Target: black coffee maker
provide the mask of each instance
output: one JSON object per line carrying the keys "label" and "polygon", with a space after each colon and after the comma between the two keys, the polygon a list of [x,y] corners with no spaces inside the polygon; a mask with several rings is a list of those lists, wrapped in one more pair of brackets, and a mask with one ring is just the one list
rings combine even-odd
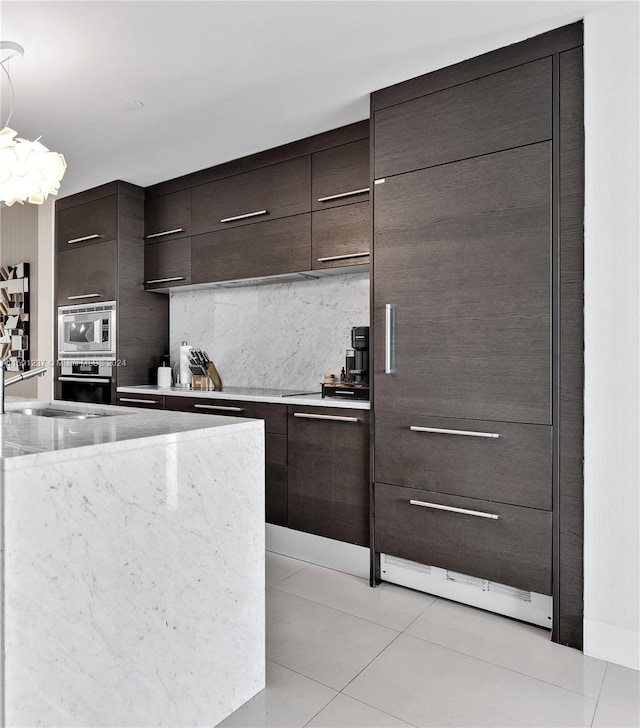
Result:
{"label": "black coffee maker", "polygon": [[351,348],[346,350],[345,367],[339,381],[329,383],[325,382],[322,387],[322,397],[329,397],[354,400],[369,400],[369,326],[358,326],[351,329]]}
{"label": "black coffee maker", "polygon": [[346,381],[361,385],[369,385],[369,326],[352,327],[351,336],[351,343],[352,349],[347,351],[346,366]]}

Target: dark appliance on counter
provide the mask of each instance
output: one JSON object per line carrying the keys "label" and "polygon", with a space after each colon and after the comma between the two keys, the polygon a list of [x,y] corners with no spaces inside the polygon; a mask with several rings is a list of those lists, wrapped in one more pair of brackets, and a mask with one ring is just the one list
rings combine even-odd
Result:
{"label": "dark appliance on counter", "polygon": [[351,329],[351,348],[346,350],[345,369],[345,380],[332,383],[325,383],[322,387],[322,396],[336,398],[368,401],[370,397],[369,380],[369,326],[358,326]]}
{"label": "dark appliance on counter", "polygon": [[60,384],[60,399],[68,401],[83,402],[95,404],[112,404],[112,382],[113,370],[112,361],[93,361],[61,360],[60,365],[61,374],[57,377]]}

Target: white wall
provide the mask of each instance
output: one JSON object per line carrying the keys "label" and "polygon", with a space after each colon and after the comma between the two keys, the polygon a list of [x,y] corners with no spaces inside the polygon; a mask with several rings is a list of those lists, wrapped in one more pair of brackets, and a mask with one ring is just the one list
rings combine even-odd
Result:
{"label": "white wall", "polygon": [[585,282],[585,587],[584,653],[640,670],[639,529],[640,446],[639,339],[640,330],[639,257],[640,234],[639,213],[640,196],[639,171],[640,7],[635,3],[616,4],[585,16],[585,123],[586,145]]}
{"label": "white wall", "polygon": [[170,336],[172,363],[177,362],[179,345],[183,340],[193,347],[205,349],[216,365],[225,386],[271,388],[304,391],[319,391],[324,372],[339,375],[344,362],[345,349],[350,347],[351,326],[369,325],[369,278],[367,272],[309,280],[230,289],[210,289],[173,292],[170,305]]}

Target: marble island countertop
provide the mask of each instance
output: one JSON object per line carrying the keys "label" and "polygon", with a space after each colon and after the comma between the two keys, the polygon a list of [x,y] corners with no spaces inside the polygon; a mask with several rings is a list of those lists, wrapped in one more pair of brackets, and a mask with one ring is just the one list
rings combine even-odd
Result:
{"label": "marble island countertop", "polygon": [[226,387],[221,391],[216,391],[184,388],[180,387],[159,387],[155,385],[139,385],[118,387],[118,393],[139,394],[154,394],[161,395],[233,400],[296,405],[318,406],[325,407],[370,410],[370,401],[348,401],[335,398],[322,398],[321,392],[302,392],[298,390],[265,389],[257,388]]}
{"label": "marble island countertop", "polygon": [[[223,429],[262,426],[261,422],[218,415],[171,412],[140,409],[60,401],[47,401],[12,398],[7,401],[5,414],[0,416],[0,457],[3,470],[45,462],[54,462],[72,457],[88,457],[107,446],[111,449],[128,449],[139,446],[136,442],[143,438],[160,438],[173,443],[182,439],[198,437],[198,432],[218,428]],[[85,419],[73,419],[22,414],[17,410],[43,407],[86,413],[96,413],[107,415]],[[78,448],[78,453],[70,452]]]}

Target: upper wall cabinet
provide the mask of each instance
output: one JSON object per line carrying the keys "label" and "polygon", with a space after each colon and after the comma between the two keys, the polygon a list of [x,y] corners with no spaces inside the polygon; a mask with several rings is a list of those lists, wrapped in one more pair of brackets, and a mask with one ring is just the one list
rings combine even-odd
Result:
{"label": "upper wall cabinet", "polygon": [[194,235],[243,225],[295,215],[309,211],[311,176],[311,161],[308,155],[200,185],[192,189],[192,231]]}
{"label": "upper wall cabinet", "polygon": [[551,57],[532,62],[414,99],[376,112],[375,117],[375,179],[551,139]]}
{"label": "upper wall cabinet", "polygon": [[191,189],[185,189],[157,197],[148,198],[145,202],[145,242],[152,243],[189,236],[191,231]]}
{"label": "upper wall cabinet", "polygon": [[56,246],[58,251],[62,252],[75,248],[116,239],[118,235],[118,196],[114,194],[95,199],[63,209],[56,208]]}
{"label": "upper wall cabinet", "polygon": [[367,200],[369,193],[369,139],[367,138],[312,154],[312,207],[314,211]]}

